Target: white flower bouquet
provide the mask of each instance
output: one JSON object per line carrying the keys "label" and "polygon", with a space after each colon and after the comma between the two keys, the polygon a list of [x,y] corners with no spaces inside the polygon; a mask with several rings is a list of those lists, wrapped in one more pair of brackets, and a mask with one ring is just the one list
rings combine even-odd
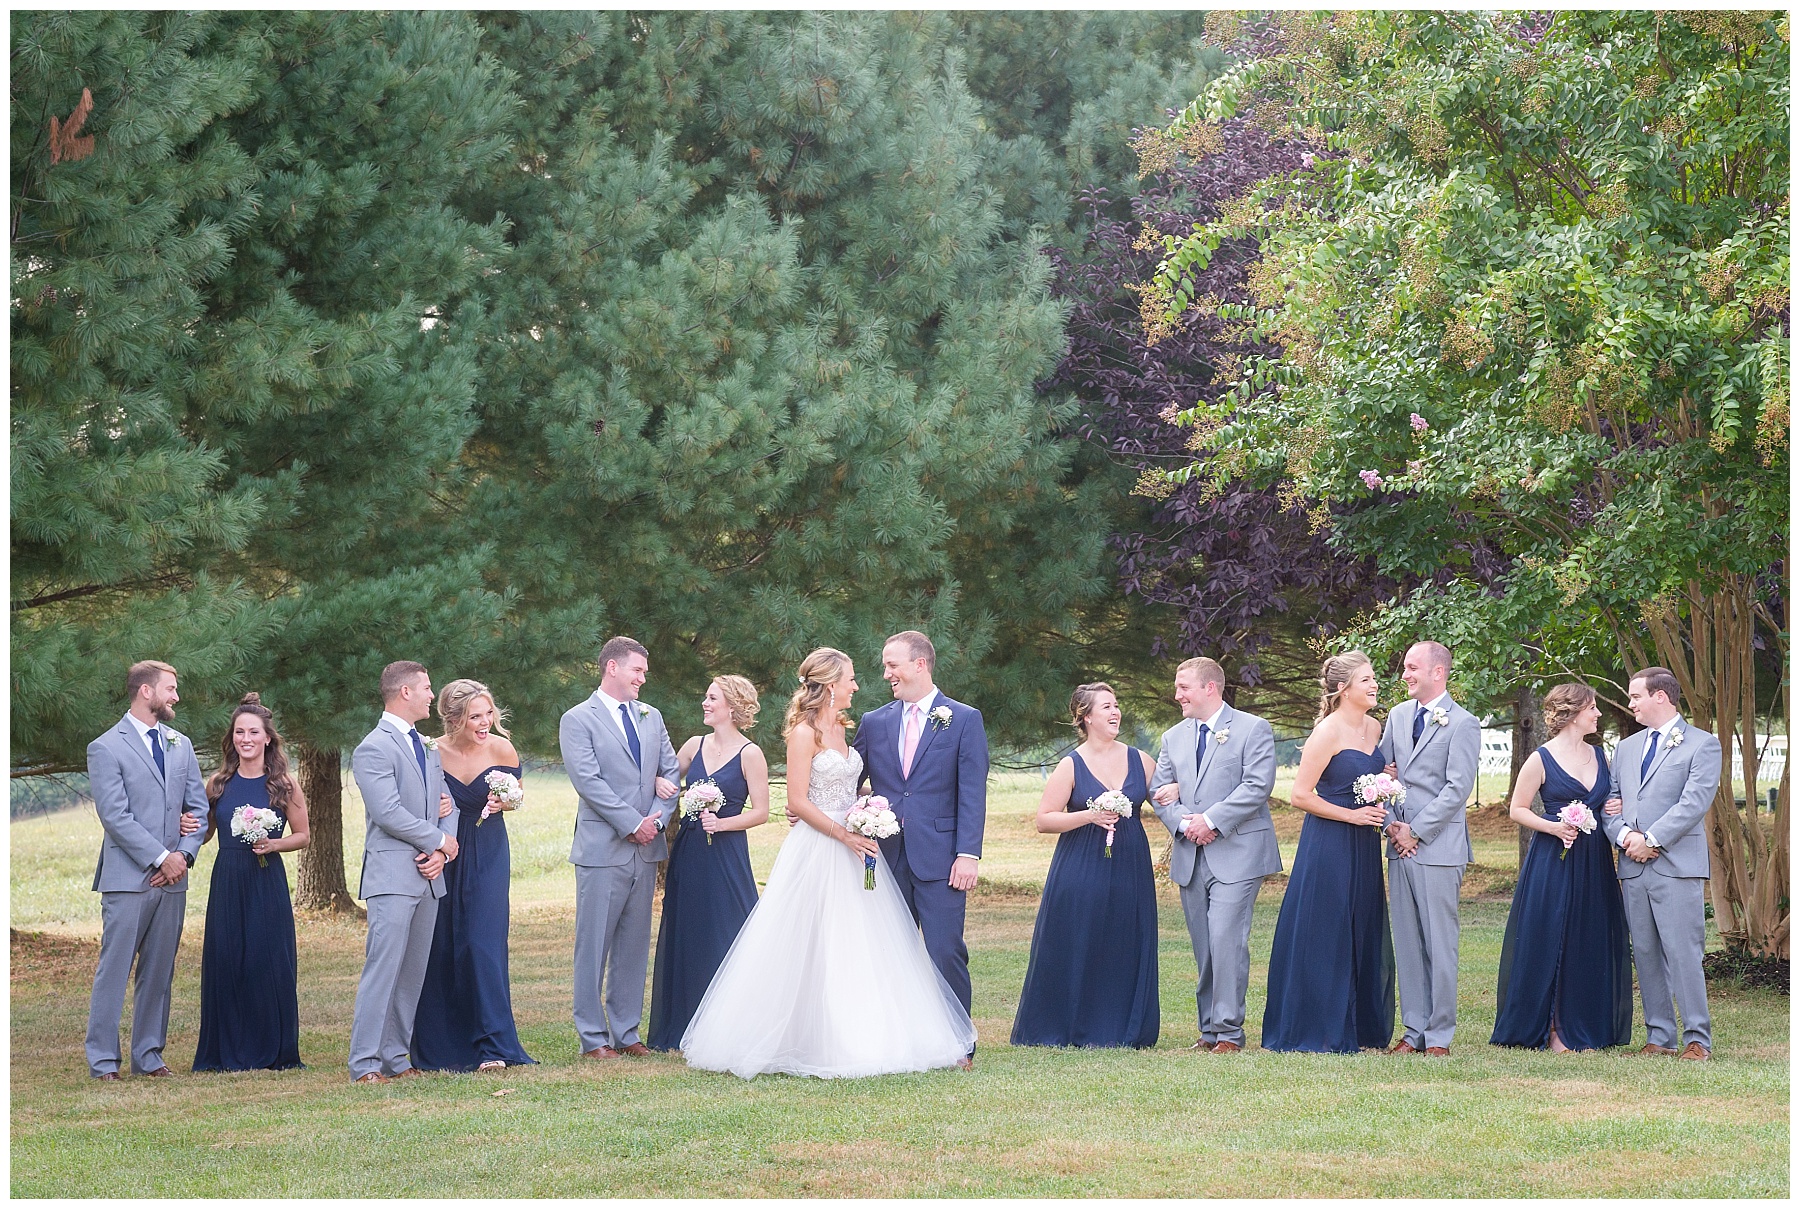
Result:
{"label": "white flower bouquet", "polygon": [[522,785],[517,777],[503,770],[495,769],[487,773],[485,780],[489,789],[488,799],[481,812],[476,825],[480,826],[490,814],[517,810],[523,799]]}
{"label": "white flower bouquet", "polygon": [[[844,819],[844,826],[853,833],[876,839],[889,838],[899,833],[900,825],[888,799],[880,795],[866,795],[858,798]],[[865,855],[865,890],[875,889],[875,857]]]}
{"label": "white flower bouquet", "polygon": [[[684,820],[697,819],[704,813],[715,813],[727,801],[723,790],[712,780],[703,780],[692,784],[682,791],[679,801],[679,813]],[[706,836],[707,845],[712,846],[713,840],[710,831]]]}
{"label": "white flower bouquet", "polygon": [[[261,808],[246,804],[232,812],[230,827],[233,835],[249,845],[269,839],[272,833],[280,829],[282,822],[281,816],[271,808]],[[266,867],[267,863],[265,854],[257,853],[259,866]]]}
{"label": "white flower bouquet", "polygon": [[[1122,817],[1130,817],[1134,811],[1134,803],[1120,790],[1107,790],[1095,798],[1089,799],[1087,803],[1088,808],[1114,813]],[[1108,826],[1104,852],[1104,857],[1111,860],[1114,835],[1114,826]]]}

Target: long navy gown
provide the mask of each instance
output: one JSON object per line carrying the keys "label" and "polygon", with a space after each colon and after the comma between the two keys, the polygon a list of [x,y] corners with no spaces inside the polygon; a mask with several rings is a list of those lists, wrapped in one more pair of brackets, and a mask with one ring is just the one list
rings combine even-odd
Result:
{"label": "long navy gown", "polygon": [[[652,1050],[676,1050],[707,989],[758,899],[749,853],[747,831],[717,832],[709,845],[698,816],[685,818],[671,841],[656,948],[648,1045]],[[703,743],[693,759],[685,783],[689,786],[711,779],[726,796],[717,817],[728,818],[741,814],[748,799],[748,785],[740,763],[745,744],[716,771],[706,770]]]}
{"label": "long navy gown", "polygon": [[[1365,1048],[1385,1048],[1392,1037],[1395,1002],[1395,973],[1383,878],[1380,829],[1340,822],[1309,814],[1304,821],[1292,870],[1279,912],[1272,947],[1261,1045],[1268,1050],[1353,1053]],[[1382,772],[1385,762],[1378,749],[1370,754],[1350,747],[1332,755],[1315,789],[1322,799],[1346,809],[1357,809],[1352,786],[1358,776]]]}
{"label": "long navy gown", "polygon": [[510,1066],[533,1063],[518,1039],[511,1003],[508,958],[510,849],[504,812],[478,822],[489,793],[485,777],[496,769],[520,776],[521,767],[495,765],[485,769],[468,785],[446,772],[443,778],[457,810],[458,856],[444,866],[445,894],[439,905],[433,941],[415,1020],[410,1061],[419,1069],[469,1071],[488,1061],[501,1061]]}
{"label": "long navy gown", "polygon": [[[288,881],[281,853],[268,854],[262,865],[248,843],[231,833],[231,815],[245,805],[270,808],[266,777],[232,776],[211,811],[219,842],[210,884],[202,951],[199,1036],[193,1069],[199,1071],[299,1068],[296,933]],[[285,834],[285,814],[271,839]]]}
{"label": "long navy gown", "polygon": [[[1503,943],[1498,982],[1498,1011],[1491,1044],[1546,1049],[1553,1023],[1563,1044],[1573,1049],[1594,1049],[1629,1044],[1632,1021],[1632,982],[1627,925],[1612,846],[1597,825],[1593,833],[1579,834],[1565,856],[1560,838],[1534,831],[1514,894]],[[1547,748],[1538,748],[1545,774],[1541,795],[1545,817],[1552,819],[1570,802],[1584,802],[1598,819],[1612,783],[1605,755],[1597,746],[1598,773],[1590,790],[1556,762]]]}
{"label": "long navy gown", "polygon": [[[1098,826],[1083,826],[1060,834],[1051,862],[1034,929],[1028,967],[1011,1036],[1012,1045],[1150,1048],[1156,1044],[1160,1029],[1157,916],[1152,861],[1142,818],[1143,804],[1149,796],[1140,752],[1130,749],[1122,792],[1135,803],[1134,813],[1116,823],[1112,859],[1105,858],[1106,831]],[[1078,752],[1073,754],[1075,781],[1067,810],[1081,810],[1108,788],[1093,775]]]}

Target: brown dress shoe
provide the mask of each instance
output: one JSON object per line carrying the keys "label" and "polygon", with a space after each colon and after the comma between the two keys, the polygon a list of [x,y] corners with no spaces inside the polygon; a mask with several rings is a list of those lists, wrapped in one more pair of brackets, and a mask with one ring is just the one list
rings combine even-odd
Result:
{"label": "brown dress shoe", "polygon": [[649,1056],[652,1052],[643,1042],[635,1042],[622,1048],[621,1053],[635,1057]]}
{"label": "brown dress shoe", "polygon": [[149,1071],[143,1072],[143,1077],[172,1077],[173,1073],[166,1065]]}
{"label": "brown dress shoe", "polygon": [[409,1067],[388,1077],[391,1080],[397,1080],[406,1078],[423,1077],[425,1073],[414,1067]]}
{"label": "brown dress shoe", "polygon": [[1192,1044],[1188,1049],[1205,1052],[1211,1052],[1216,1043],[1201,1039]]}
{"label": "brown dress shoe", "polygon": [[973,1067],[973,1060],[972,1056],[965,1056],[957,1061],[956,1065],[960,1069],[966,1071],[972,1071]]}
{"label": "brown dress shoe", "polygon": [[1237,1052],[1242,1049],[1242,1045],[1225,1040],[1221,1040],[1214,1044],[1210,1052],[1217,1054],[1225,1054]]}
{"label": "brown dress shoe", "polygon": [[609,1046],[603,1045],[595,1049],[583,1052],[582,1057],[595,1060],[608,1060],[620,1058],[620,1053]]}
{"label": "brown dress shoe", "polygon": [[1647,1043],[1637,1052],[1641,1056],[1673,1056],[1678,1053],[1675,1049]]}
{"label": "brown dress shoe", "polygon": [[1430,1046],[1425,1050],[1426,1056],[1441,1057],[1447,1057],[1449,1053],[1448,1047],[1436,1046]]}
{"label": "brown dress shoe", "polygon": [[1420,1052],[1411,1043],[1403,1038],[1389,1049],[1389,1054],[1399,1055],[1414,1054]]}
{"label": "brown dress shoe", "polygon": [[1706,1061],[1710,1059],[1710,1051],[1698,1042],[1691,1042],[1679,1053],[1678,1058],[1686,1060]]}
{"label": "brown dress shoe", "polygon": [[122,1081],[123,1076],[118,1071],[110,1071],[92,1077],[101,1081]]}
{"label": "brown dress shoe", "polygon": [[373,1084],[377,1083],[384,1084],[392,1081],[389,1077],[379,1072],[370,1072],[352,1080],[356,1084]]}

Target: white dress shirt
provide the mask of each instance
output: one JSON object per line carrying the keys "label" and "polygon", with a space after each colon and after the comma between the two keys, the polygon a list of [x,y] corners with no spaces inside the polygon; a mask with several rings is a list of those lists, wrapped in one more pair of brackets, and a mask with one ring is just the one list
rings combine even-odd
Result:
{"label": "white dress shirt", "polygon": [[[406,742],[407,747],[411,750],[412,736],[417,733],[416,728],[413,724],[384,709],[380,721],[398,732]],[[437,848],[442,849],[446,837],[441,838]],[[432,813],[431,818],[435,822],[438,816]]]}
{"label": "white dress shirt", "polygon": [[[602,689],[596,688],[596,695],[600,698],[603,709],[619,729],[629,748],[632,734],[636,732],[642,752],[642,738],[641,733],[626,728],[635,728],[638,723],[637,702],[623,702],[613,698]],[[654,819],[657,831],[664,830],[664,823],[660,811],[653,810],[652,814],[645,816]],[[629,724],[619,710],[622,704],[632,714],[633,719]]]}
{"label": "white dress shirt", "polygon": [[[168,736],[159,723],[154,726],[145,724],[135,714],[128,711],[125,718],[134,727],[147,751],[154,762],[155,756],[155,747],[152,743],[150,736],[153,731],[157,732],[156,742],[160,743],[165,754],[165,779],[166,777],[166,754],[168,750]],[[152,864],[159,869],[170,853],[165,847]]]}
{"label": "white dress shirt", "polygon": [[[1667,749],[1670,733],[1681,721],[1681,716],[1677,713],[1659,727],[1653,728],[1653,732],[1660,736],[1657,741],[1658,745],[1658,759]],[[1661,848],[1649,831],[1645,830],[1641,833],[1646,843],[1653,848]],[[1621,841],[1631,829],[1627,828],[1627,832],[1620,834]]]}
{"label": "white dress shirt", "polygon": [[[916,702],[908,704],[902,701],[902,716],[897,747],[897,753],[903,765],[905,761],[906,716],[908,711],[915,709],[919,710],[919,742],[922,747],[926,730],[931,724],[930,713],[940,692],[934,687]],[[957,857],[979,861],[979,856],[958,852]]]}
{"label": "white dress shirt", "polygon": [[[1225,708],[1225,704],[1222,700],[1220,704],[1210,717],[1199,721],[1199,725],[1207,728],[1209,745],[1217,741],[1217,722]],[[1207,814],[1202,812],[1199,816],[1204,826],[1209,830],[1216,830]],[[1198,778],[1199,770],[1197,766],[1195,774]]]}

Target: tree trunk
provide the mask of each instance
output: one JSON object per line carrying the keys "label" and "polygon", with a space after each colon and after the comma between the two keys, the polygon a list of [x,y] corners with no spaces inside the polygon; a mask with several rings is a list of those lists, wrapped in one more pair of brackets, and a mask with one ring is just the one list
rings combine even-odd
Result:
{"label": "tree trunk", "polygon": [[[1520,686],[1513,702],[1511,773],[1508,785],[1506,804],[1510,807],[1512,792],[1524,762],[1546,740],[1539,697],[1527,686]],[[1532,829],[1520,825],[1518,829],[1518,866],[1521,871],[1534,833]],[[1534,810],[1541,800],[1534,796]]]}
{"label": "tree trunk", "polygon": [[362,911],[347,890],[343,846],[341,753],[338,748],[322,749],[300,743],[300,779],[306,802],[312,842],[299,859],[295,891],[295,906],[305,909],[357,913]]}
{"label": "tree trunk", "polygon": [[[1710,892],[1716,927],[1727,942],[1762,956],[1788,958],[1788,777],[1784,769],[1772,829],[1756,816],[1758,762],[1754,652],[1752,643],[1758,617],[1754,585],[1749,576],[1730,575],[1709,595],[1695,582],[1660,609],[1644,611],[1658,654],[1681,683],[1681,714],[1695,725],[1716,735],[1721,743],[1722,777],[1705,825],[1711,866]],[[1731,746],[1734,737],[1741,755],[1746,785],[1746,803],[1739,808],[1731,781]],[[1761,614],[1765,636],[1772,636],[1785,667],[1785,620]],[[1783,719],[1787,716],[1788,688],[1783,685]]]}

